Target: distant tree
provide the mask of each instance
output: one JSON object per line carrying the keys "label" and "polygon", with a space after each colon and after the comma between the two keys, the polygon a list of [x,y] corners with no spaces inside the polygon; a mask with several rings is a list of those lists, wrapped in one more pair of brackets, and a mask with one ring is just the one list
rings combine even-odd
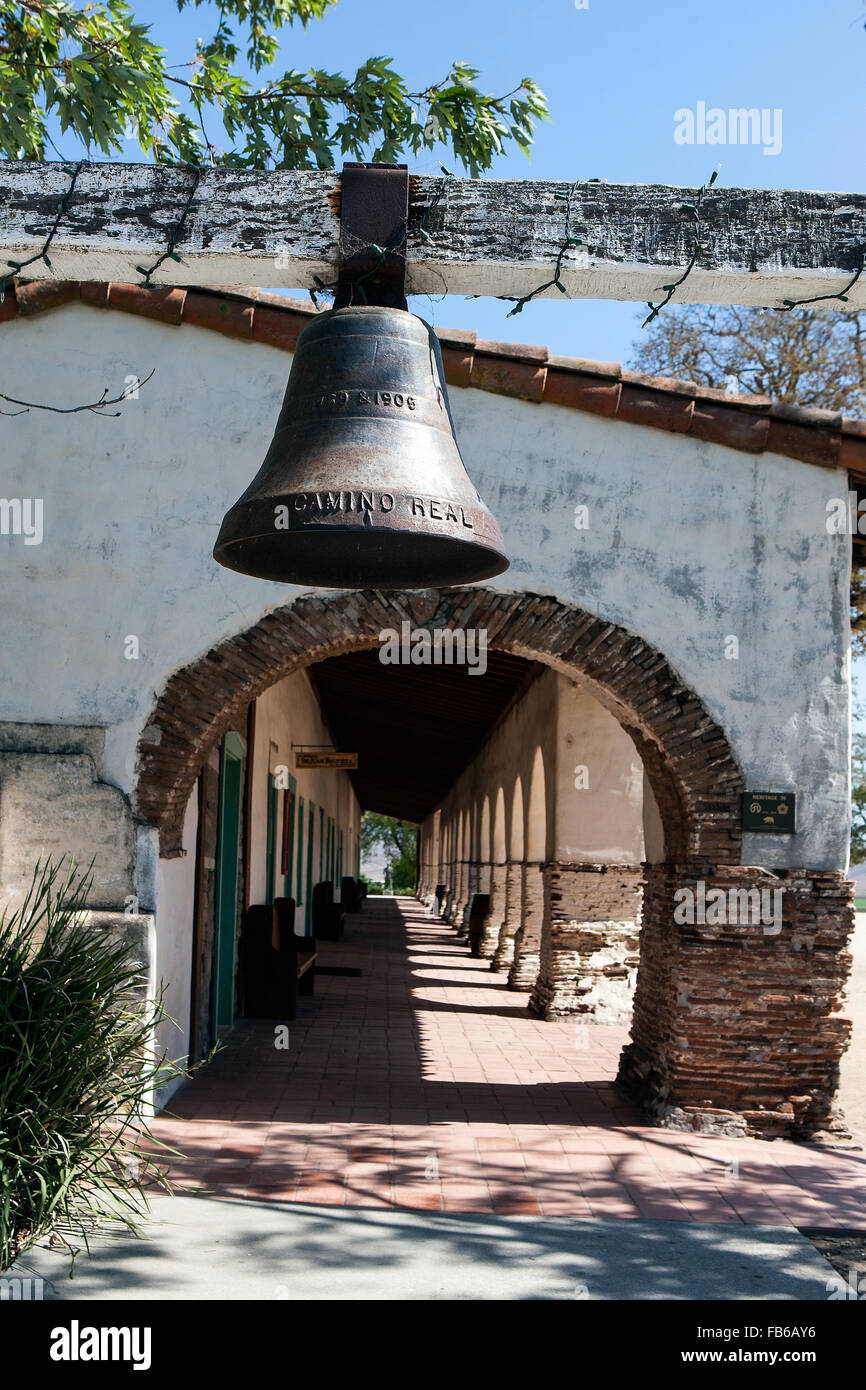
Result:
{"label": "distant tree", "polygon": [[412,892],[415,888],[418,836],[418,826],[413,823],[366,811],[362,817],[361,828],[361,845],[362,855],[369,855],[377,849],[383,850],[392,871],[392,891],[396,893]]}
{"label": "distant tree", "polygon": [[[764,395],[781,402],[838,410],[856,417],[866,417],[866,313],[819,312],[809,308],[780,313],[752,307],[689,305],[666,309],[633,346],[631,365],[638,372],[679,378],[728,392]],[[851,589],[851,623],[855,650],[866,653],[866,568],[854,566]]]}
{"label": "distant tree", "polygon": [[733,306],[691,305],[668,309],[656,318],[644,336],[633,344],[632,365],[636,371],[685,379],[713,388],[768,396],[777,401],[837,410],[859,417],[866,416],[866,313],[819,312],[808,308],[785,313]]}

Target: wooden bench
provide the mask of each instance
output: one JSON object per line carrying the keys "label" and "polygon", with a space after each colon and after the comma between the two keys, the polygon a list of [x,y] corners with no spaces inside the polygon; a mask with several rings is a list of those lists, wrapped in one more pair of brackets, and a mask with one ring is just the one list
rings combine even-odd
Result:
{"label": "wooden bench", "polygon": [[363,906],[364,892],[367,886],[359,880],[351,876],[344,876],[341,880],[341,906],[345,912],[360,912]]}
{"label": "wooden bench", "polygon": [[280,897],[275,899],[274,906],[276,910],[278,934],[282,949],[294,953],[297,958],[297,973],[298,993],[311,996],[314,992],[315,974],[318,955],[315,935],[309,936],[295,933],[294,927],[296,907],[295,898]]}
{"label": "wooden bench", "polygon": [[291,1020],[295,1018],[298,994],[310,995],[314,992],[315,970],[317,955],[315,938],[296,935],[294,931],[295,901],[290,898],[279,898],[271,905],[253,905],[244,913],[240,945],[241,1011],[246,1017]]}
{"label": "wooden bench", "polygon": [[490,895],[475,893],[472,898],[469,915],[468,926],[468,942],[471,955],[478,958],[480,952],[480,947],[483,931],[484,920],[489,912],[490,902]]}
{"label": "wooden bench", "polygon": [[333,884],[329,879],[315,885],[312,891],[312,920],[313,936],[320,939],[336,941],[343,937],[345,913],[341,905],[334,902],[333,895]]}

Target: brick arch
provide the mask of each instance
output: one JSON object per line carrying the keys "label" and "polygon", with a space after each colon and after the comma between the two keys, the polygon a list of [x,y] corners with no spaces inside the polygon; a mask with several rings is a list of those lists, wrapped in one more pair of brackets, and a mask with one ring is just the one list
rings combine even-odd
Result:
{"label": "brick arch", "polygon": [[476,587],[412,593],[361,591],[302,597],[266,615],[247,631],[220,644],[171,676],[138,743],[137,814],[160,829],[160,853],[167,858],[180,854],[184,811],[206,754],[258,694],[294,671],[348,651],[375,646],[382,628],[398,628],[403,619],[422,626],[473,626],[487,628],[488,646],[545,662],[571,676],[578,676],[629,732],[641,755],[661,813],[668,861],[738,865],[741,856],[740,801],[744,783],[725,734],[660,653],[635,634],[554,599],[525,593],[509,594]]}

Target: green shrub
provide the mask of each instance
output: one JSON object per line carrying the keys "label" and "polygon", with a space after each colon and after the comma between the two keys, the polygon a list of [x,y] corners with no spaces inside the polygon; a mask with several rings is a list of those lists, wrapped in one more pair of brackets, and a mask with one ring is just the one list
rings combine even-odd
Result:
{"label": "green shrub", "polygon": [[116,937],[87,926],[83,917],[91,875],[49,861],[38,865],[21,908],[0,913],[0,1270],[61,1222],[65,1230],[84,1239],[101,1220],[112,1219],[137,1232],[147,1209],[143,1183],[156,1170],[152,1153],[160,1147],[149,1133],[147,1120],[153,1088],[179,1073],[177,1067],[153,1057],[153,1028],[165,1016],[158,1002],[143,1003],[140,968]]}

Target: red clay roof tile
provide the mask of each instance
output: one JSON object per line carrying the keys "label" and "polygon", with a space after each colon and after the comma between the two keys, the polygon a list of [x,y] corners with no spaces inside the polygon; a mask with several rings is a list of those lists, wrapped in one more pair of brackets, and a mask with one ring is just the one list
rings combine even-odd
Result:
{"label": "red clay roof tile", "polygon": [[28,316],[53,308],[80,298],[79,282],[59,281],[35,281],[16,287],[16,298],[19,314]]}
{"label": "red clay roof tile", "polygon": [[691,424],[694,405],[694,400],[658,387],[655,382],[646,385],[638,383],[637,379],[627,380],[624,373],[617,419],[687,434]]}
{"label": "red clay roof tile", "polygon": [[469,382],[470,386],[500,394],[522,398],[540,403],[544,396],[546,367],[508,358],[505,354],[492,355],[487,353],[476,352],[472,364]]}
{"label": "red clay roof tile", "polygon": [[213,295],[201,290],[188,290],[186,294],[182,321],[201,327],[212,329],[228,336],[246,339],[251,338],[254,309],[254,302],[234,294]]}
{"label": "red clay roof tile", "polygon": [[724,445],[740,451],[757,454],[764,451],[769,429],[769,421],[766,415],[738,409],[736,403],[702,399],[695,401],[689,435],[706,441]]}
{"label": "red clay roof tile", "polygon": [[163,287],[150,289],[139,285],[112,283],[108,289],[108,307],[154,319],[168,324],[179,325],[185,316],[185,303],[188,292],[182,289]]}
{"label": "red clay roof tile", "polygon": [[608,379],[579,371],[564,370],[549,366],[544,397],[545,402],[610,417],[616,416],[620,399],[621,383],[615,379]]}

